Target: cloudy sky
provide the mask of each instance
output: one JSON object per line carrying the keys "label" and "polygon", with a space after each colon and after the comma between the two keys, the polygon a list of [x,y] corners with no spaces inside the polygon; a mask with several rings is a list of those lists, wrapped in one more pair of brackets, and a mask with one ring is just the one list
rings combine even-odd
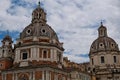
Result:
{"label": "cloudy sky", "polygon": [[[118,44],[120,48],[120,0],[74,0],[41,0],[41,5],[45,10],[47,14],[47,22],[56,32],[57,33],[60,40],[60,41],[64,43],[65,53],[64,51],[64,56],[66,56],[72,61],[80,63],[81,62],[85,62],[89,61],[89,56],[88,58],[89,50],[90,46],[92,42],[98,37],[97,30],[99,28],[101,20],[102,20],[104,25],[107,27],[108,31],[108,35],[113,38]],[[19,34],[31,21],[31,16],[32,12],[37,6],[39,0],[1,0],[0,5],[0,41],[7,33],[7,29],[9,32],[9,34],[13,37],[14,43],[17,37],[18,38],[19,38]]]}

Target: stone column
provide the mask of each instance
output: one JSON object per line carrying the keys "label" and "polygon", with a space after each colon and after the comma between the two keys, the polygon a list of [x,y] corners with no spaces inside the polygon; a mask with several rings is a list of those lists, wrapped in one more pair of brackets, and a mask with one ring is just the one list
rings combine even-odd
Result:
{"label": "stone column", "polygon": [[14,80],[14,72],[12,78]]}
{"label": "stone column", "polygon": [[38,47],[37,49],[37,59],[39,62],[40,58],[40,53],[39,55],[40,52]]}
{"label": "stone column", "polygon": [[46,80],[49,80],[50,76],[49,78],[49,71],[46,71]]}
{"label": "stone column", "polygon": [[6,74],[4,74],[4,79],[6,80]]}
{"label": "stone column", "polygon": [[58,80],[58,75],[59,74],[55,73],[55,80]]}
{"label": "stone column", "polygon": [[63,64],[63,53],[61,53],[61,61]]}
{"label": "stone column", "polygon": [[33,46],[31,49],[31,60],[33,57]]}
{"label": "stone column", "polygon": [[51,80],[51,72],[49,70],[49,80]]}
{"label": "stone column", "polygon": [[46,78],[46,71],[44,71],[44,80],[48,80]]}
{"label": "stone column", "polygon": [[51,61],[54,61],[54,56],[53,49],[51,49],[50,52],[51,53],[50,55],[51,57],[50,56]]}
{"label": "stone column", "polygon": [[35,72],[33,72],[33,80],[35,80]]}
{"label": "stone column", "polygon": [[44,80],[44,71],[42,71],[42,80]]}
{"label": "stone column", "polygon": [[30,75],[29,80],[33,80],[33,72],[30,72]]}
{"label": "stone column", "polygon": [[57,52],[58,51],[54,50],[54,58],[56,62],[57,60]]}
{"label": "stone column", "polygon": [[15,80],[18,80],[17,74],[16,72],[14,78],[15,76]]}
{"label": "stone column", "polygon": [[5,80],[5,77],[3,73],[2,76],[2,80]]}
{"label": "stone column", "polygon": [[17,62],[18,61],[22,60],[20,58],[21,54],[19,49],[17,52],[17,60],[18,58]]}
{"label": "stone column", "polygon": [[37,49],[35,47],[33,51],[34,51],[34,53],[33,57],[35,57],[32,59],[36,59],[36,55],[37,57],[36,52]]}

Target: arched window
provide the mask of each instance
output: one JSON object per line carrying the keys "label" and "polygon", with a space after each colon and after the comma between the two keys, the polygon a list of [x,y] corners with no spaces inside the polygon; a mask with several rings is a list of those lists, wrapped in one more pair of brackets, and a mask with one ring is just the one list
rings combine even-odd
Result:
{"label": "arched window", "polygon": [[59,52],[58,57],[58,61],[61,62],[61,54]]}
{"label": "arched window", "polygon": [[22,56],[22,59],[27,59],[28,54],[26,53],[28,52],[24,52]]}
{"label": "arched window", "polygon": [[113,56],[114,62],[115,64],[117,61],[116,56]]}
{"label": "arched window", "polygon": [[101,56],[101,63],[105,63],[104,56]]}
{"label": "arched window", "polygon": [[6,51],[2,50],[2,54],[3,53]]}
{"label": "arched window", "polygon": [[94,61],[92,57],[92,65],[94,65]]}
{"label": "arched window", "polygon": [[43,58],[47,58],[47,51],[45,50],[43,50]]}

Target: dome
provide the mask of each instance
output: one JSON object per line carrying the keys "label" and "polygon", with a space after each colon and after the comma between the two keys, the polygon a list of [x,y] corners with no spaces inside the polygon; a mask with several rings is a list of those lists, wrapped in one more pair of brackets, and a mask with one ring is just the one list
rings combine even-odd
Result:
{"label": "dome", "polygon": [[90,53],[92,53],[100,51],[110,51],[114,50],[115,51],[119,51],[117,43],[111,38],[109,37],[100,37],[96,39],[92,44],[90,49]]}
{"label": "dome", "polygon": [[8,41],[12,42],[12,38],[8,35],[7,35],[3,38],[2,42]]}
{"label": "dome", "polygon": [[99,36],[92,44],[90,48],[90,54],[98,52],[102,51],[100,52],[105,51],[119,51],[119,49],[117,43],[111,38],[107,36],[107,28],[105,26],[101,25],[98,30]]}
{"label": "dome", "polygon": [[50,26],[46,24],[44,25],[40,23],[35,23],[37,24],[31,24],[25,28],[22,32],[20,36],[20,39],[24,39],[27,38],[35,36],[33,37],[40,37],[38,38],[43,37],[51,39],[55,39],[58,40],[57,34],[55,32]]}
{"label": "dome", "polygon": [[15,47],[25,46],[29,44],[30,45],[36,45],[40,44],[44,45],[48,45],[48,44],[52,46],[55,46],[63,50],[63,43],[59,42],[58,36],[57,35],[55,31],[47,24],[46,15],[45,11],[40,7],[40,4],[32,13],[32,20],[30,24],[24,28],[22,32],[20,33],[20,37],[21,38],[17,39],[17,43]]}
{"label": "dome", "polygon": [[[33,11],[32,16],[32,20],[30,24],[24,28],[22,32],[20,33],[20,37],[21,38],[17,39],[15,46],[16,52],[15,60],[14,61],[15,65],[18,64],[20,68],[21,67],[27,66],[40,65],[44,63],[49,64],[56,62],[55,63],[56,67],[57,66],[62,68],[62,64],[61,64],[63,60],[62,61],[63,50],[64,52],[63,43],[59,42],[59,40],[56,33],[46,22],[46,14],[44,10],[40,7],[40,5]],[[18,56],[22,56],[20,57],[18,59]],[[58,63],[57,65],[56,63],[57,61]],[[49,63],[46,63],[47,62]]]}
{"label": "dome", "polygon": [[26,27],[25,28],[21,33],[20,35],[20,39],[22,39],[29,38],[34,36],[35,37],[41,38],[42,36],[42,38],[55,39],[57,42],[58,40],[58,39],[57,35],[53,29],[46,23],[46,15],[45,11],[41,8],[40,4],[40,2],[38,6],[32,13],[32,19],[31,24]]}

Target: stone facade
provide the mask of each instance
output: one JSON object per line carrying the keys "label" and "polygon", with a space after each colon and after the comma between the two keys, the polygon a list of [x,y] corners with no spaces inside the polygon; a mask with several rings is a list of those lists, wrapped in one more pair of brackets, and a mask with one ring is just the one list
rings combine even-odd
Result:
{"label": "stone facade", "polygon": [[120,52],[118,46],[118,45],[112,38],[108,37],[107,33],[107,29],[101,22],[101,25],[98,30],[98,34],[99,34],[98,38],[92,43],[90,50],[90,55],[89,53],[90,61],[90,73],[93,75],[91,76],[95,76],[96,80],[120,80]]}
{"label": "stone facade", "polygon": [[17,39],[13,49],[12,44],[12,38],[8,35],[6,35],[2,42],[3,43],[1,48],[0,49],[0,80],[90,80],[90,77],[88,73],[81,69],[79,64],[72,62],[71,62],[63,57],[64,48],[63,47],[63,43],[60,42],[55,31],[47,24],[46,15],[45,11],[42,9],[40,5],[33,11],[32,16],[32,20],[30,24],[20,33],[20,37],[21,38]]}

